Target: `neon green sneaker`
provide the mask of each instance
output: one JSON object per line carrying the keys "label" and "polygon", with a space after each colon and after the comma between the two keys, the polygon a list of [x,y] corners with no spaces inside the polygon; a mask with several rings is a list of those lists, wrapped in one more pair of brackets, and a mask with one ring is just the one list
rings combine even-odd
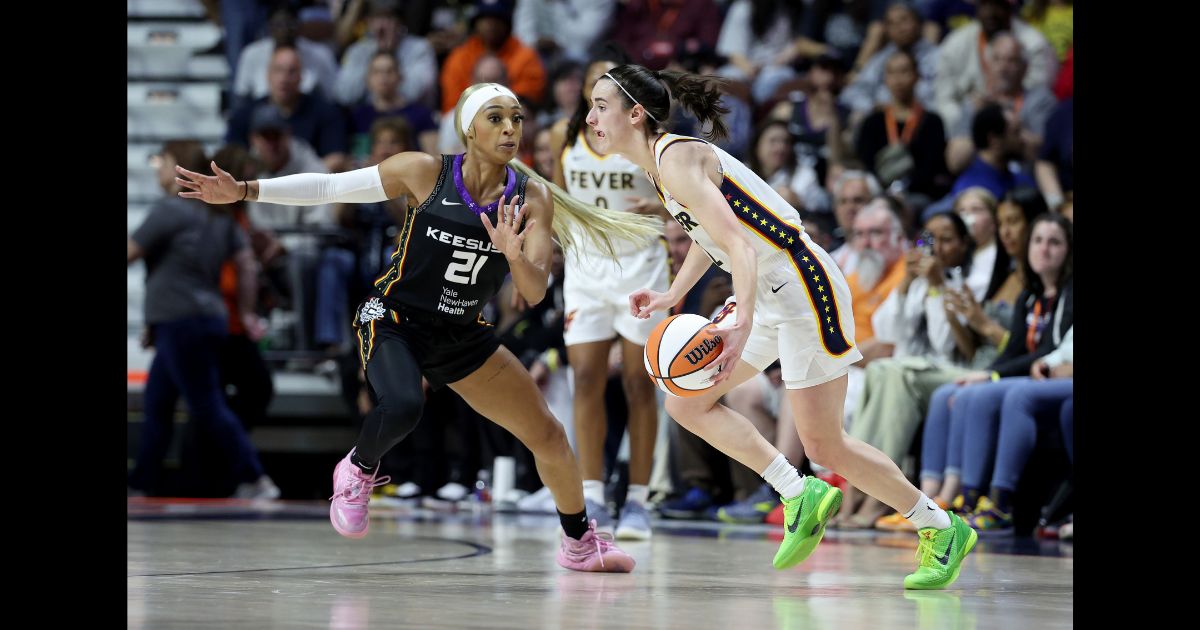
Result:
{"label": "neon green sneaker", "polygon": [[963,558],[970,552],[977,542],[978,535],[958,514],[947,512],[951,521],[951,526],[945,529],[925,528],[918,530],[919,544],[917,555],[919,565],[916,572],[905,577],[904,582],[905,589],[942,589],[954,582],[959,574]]}
{"label": "neon green sneaker", "polygon": [[802,493],[792,499],[783,499],[784,509],[784,539],[773,561],[773,566],[777,569],[785,569],[799,564],[809,556],[823,537],[826,523],[839,511],[843,491],[814,476],[806,476]]}

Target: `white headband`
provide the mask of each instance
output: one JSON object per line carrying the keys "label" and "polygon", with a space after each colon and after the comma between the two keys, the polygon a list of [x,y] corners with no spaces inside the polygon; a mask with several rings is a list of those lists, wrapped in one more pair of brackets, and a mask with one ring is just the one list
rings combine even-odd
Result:
{"label": "white headband", "polygon": [[461,130],[465,134],[478,111],[487,101],[499,96],[507,96],[519,101],[514,93],[505,87],[495,84],[490,84],[473,92],[464,103],[460,113]]}
{"label": "white headband", "polygon": [[[641,105],[616,79],[606,72],[603,76],[608,78],[614,82],[636,105]],[[657,122],[659,122],[657,118],[652,115],[644,105],[642,105],[648,117]]]}

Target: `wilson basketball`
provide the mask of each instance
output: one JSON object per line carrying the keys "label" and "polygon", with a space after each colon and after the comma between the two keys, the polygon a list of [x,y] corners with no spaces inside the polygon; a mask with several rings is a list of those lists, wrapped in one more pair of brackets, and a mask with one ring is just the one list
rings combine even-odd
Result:
{"label": "wilson basketball", "polygon": [[686,397],[699,395],[712,385],[706,381],[716,372],[711,365],[722,352],[723,344],[722,337],[716,326],[706,318],[693,314],[678,314],[661,321],[651,333],[645,347],[644,361],[648,373],[660,389],[675,396]]}

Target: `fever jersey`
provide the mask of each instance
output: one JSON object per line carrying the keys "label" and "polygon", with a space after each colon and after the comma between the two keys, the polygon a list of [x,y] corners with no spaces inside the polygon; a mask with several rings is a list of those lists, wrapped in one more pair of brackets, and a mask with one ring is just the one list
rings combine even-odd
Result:
{"label": "fever jersey", "polygon": [[[393,310],[413,309],[437,314],[451,321],[465,323],[477,321],[483,308],[498,292],[509,270],[506,257],[492,243],[479,217],[471,208],[475,203],[461,184],[461,156],[444,155],[442,168],[432,194],[418,207],[409,207],[398,236],[397,248],[381,275],[376,279],[372,293]],[[524,200],[527,177],[508,167],[505,199],[512,199],[515,195]],[[497,209],[487,213],[493,225],[497,225]]]}
{"label": "fever jersey", "polygon": [[[585,131],[581,130],[574,143],[564,148],[560,158],[567,192],[573,197],[586,203],[606,208],[624,210],[631,205],[627,198],[632,196],[653,200],[656,196],[655,190],[642,168],[618,154],[602,156],[592,151],[585,138]],[[614,242],[618,254],[630,253],[649,245]],[[590,250],[590,241],[581,235],[575,241]]]}

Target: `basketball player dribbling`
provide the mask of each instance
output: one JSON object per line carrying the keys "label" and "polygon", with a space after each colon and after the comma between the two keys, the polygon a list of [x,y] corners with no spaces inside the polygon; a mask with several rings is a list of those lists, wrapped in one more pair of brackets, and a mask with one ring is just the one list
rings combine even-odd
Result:
{"label": "basketball player dribbling", "polygon": [[842,423],[849,365],[862,358],[853,341],[854,329],[849,288],[831,257],[805,234],[797,212],[745,165],[708,141],[662,132],[672,97],[711,127],[711,138],[724,135],[718,79],[624,64],[604,74],[592,88],[592,107],[585,120],[595,130],[599,152],[620,154],[646,170],[666,208],[699,246],[691,249],[668,292],[642,288],[629,296],[630,312],[643,318],[673,305],[713,263],[732,273],[736,320],[722,329],[724,341],[710,389],[698,397],[668,397],[665,408],[679,424],[758,473],[780,494],[785,507],[785,537],[773,561],[777,570],[793,566],[807,558],[822,538],[827,523],[840,507],[841,491],[814,477],[802,477],[783,455],[761,436],[748,419],[717,402],[722,395],[779,359],[798,434],[809,457],[904,514],[919,529],[918,569],[903,580],[907,589],[942,589],[957,578],[963,559],[975,544],[978,535],[958,517],[941,509],[906,479],[897,466],[878,450],[845,434]]}

